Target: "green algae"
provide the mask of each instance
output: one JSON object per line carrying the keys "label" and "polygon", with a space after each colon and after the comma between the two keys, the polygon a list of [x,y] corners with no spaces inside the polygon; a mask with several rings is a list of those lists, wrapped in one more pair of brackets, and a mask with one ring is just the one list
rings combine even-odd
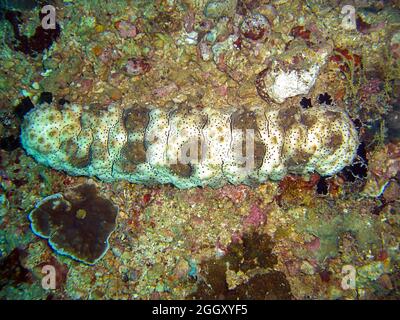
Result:
{"label": "green algae", "polygon": [[[316,255],[319,261],[323,261],[330,257],[336,257],[339,252],[339,239],[346,233],[351,233],[355,238],[360,249],[366,251],[374,246],[380,245],[380,237],[376,229],[376,219],[375,219],[369,215],[362,215],[356,211],[346,212],[348,213],[333,212],[335,209],[330,209],[331,215],[327,217],[326,215],[308,210],[304,217],[298,220],[296,225],[298,232],[305,232],[314,235],[320,239],[320,248],[317,252]],[[324,223],[321,223],[321,219],[323,219]]]}

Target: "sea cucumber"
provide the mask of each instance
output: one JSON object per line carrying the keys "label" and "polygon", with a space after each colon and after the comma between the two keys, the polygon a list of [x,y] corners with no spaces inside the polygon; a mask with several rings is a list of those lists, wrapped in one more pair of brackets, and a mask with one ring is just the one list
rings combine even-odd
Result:
{"label": "sea cucumber", "polygon": [[95,176],[104,181],[128,180],[133,183],[146,184],[171,183],[180,188],[203,186],[219,187],[227,183],[252,185],[269,180],[279,180],[288,174],[306,175],[315,171],[324,176],[335,174],[354,160],[359,142],[358,135],[352,121],[340,107],[326,105],[305,109],[296,106],[271,108],[267,105],[235,108],[190,107],[183,105],[167,108],[137,105],[126,108],[113,104],[103,108],[67,104],[60,106],[44,103],[31,110],[25,117],[21,133],[21,142],[27,153],[33,156],[38,162],[72,175]]}

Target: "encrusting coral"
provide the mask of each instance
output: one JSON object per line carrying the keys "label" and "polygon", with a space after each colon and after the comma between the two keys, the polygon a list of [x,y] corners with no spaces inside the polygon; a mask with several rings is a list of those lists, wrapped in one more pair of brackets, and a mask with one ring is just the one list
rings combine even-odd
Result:
{"label": "encrusting coral", "polygon": [[37,204],[29,215],[33,232],[37,235],[47,239],[51,247],[57,252],[71,257],[87,264],[93,264],[103,257],[108,249],[108,238],[115,229],[118,210],[112,202],[98,195],[95,186],[91,184],[85,184],[77,187],[64,194],[57,194],[47,197]]}

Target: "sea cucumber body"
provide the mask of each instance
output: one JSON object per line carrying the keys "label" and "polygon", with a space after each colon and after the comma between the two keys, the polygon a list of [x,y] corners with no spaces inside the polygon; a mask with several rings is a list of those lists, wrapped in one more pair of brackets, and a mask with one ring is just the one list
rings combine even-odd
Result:
{"label": "sea cucumber body", "polygon": [[179,106],[172,108],[158,108],[150,106],[134,106],[123,109],[115,104],[101,110],[72,104],[60,108],[54,105],[42,104],[26,114],[22,128],[21,139],[24,149],[39,162],[72,175],[95,176],[104,181],[126,180],[140,184],[171,183],[180,188],[203,186],[219,187],[229,182],[235,184],[248,184],[261,183],[269,179],[278,180],[290,173],[304,175],[315,171],[324,176],[335,174],[353,161],[359,144],[357,132],[350,118],[339,107],[321,106],[304,110],[296,107],[273,109],[263,107],[235,108],[191,108]]}

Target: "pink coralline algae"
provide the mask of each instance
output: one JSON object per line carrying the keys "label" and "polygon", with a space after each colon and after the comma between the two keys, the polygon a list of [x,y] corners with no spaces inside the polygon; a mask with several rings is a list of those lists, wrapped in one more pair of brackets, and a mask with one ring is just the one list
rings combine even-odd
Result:
{"label": "pink coralline algae", "polygon": [[93,86],[93,80],[91,79],[83,79],[78,82],[77,83],[78,88],[79,86],[79,91],[83,93],[90,91]]}
{"label": "pink coralline algae", "polygon": [[258,205],[254,204],[253,204],[250,209],[250,214],[244,219],[243,224],[245,228],[254,227],[256,228],[265,223],[266,219],[266,215],[264,211],[260,209]]}
{"label": "pink coralline algae", "polygon": [[106,64],[114,61],[118,59],[119,57],[118,51],[111,48],[106,48],[100,53],[99,58],[102,62]]}
{"label": "pink coralline algae", "polygon": [[360,87],[360,100],[362,101],[366,101],[372,96],[381,92],[382,90],[383,85],[383,81],[379,79],[371,79],[370,81]]}
{"label": "pink coralline algae", "polygon": [[236,186],[230,185],[226,185],[219,189],[218,190],[218,194],[220,197],[229,198],[233,203],[238,204],[244,201],[247,197],[249,190],[249,188],[243,185]]}
{"label": "pink coralline algae", "polygon": [[176,84],[172,82],[172,83],[169,84],[165,86],[157,88],[153,90],[153,93],[156,97],[161,98],[167,96],[171,93],[177,90],[178,90],[178,88]]}
{"label": "pink coralline algae", "polygon": [[314,252],[319,250],[320,248],[320,239],[317,237],[312,240],[306,243],[305,244],[306,248],[311,251]]}

